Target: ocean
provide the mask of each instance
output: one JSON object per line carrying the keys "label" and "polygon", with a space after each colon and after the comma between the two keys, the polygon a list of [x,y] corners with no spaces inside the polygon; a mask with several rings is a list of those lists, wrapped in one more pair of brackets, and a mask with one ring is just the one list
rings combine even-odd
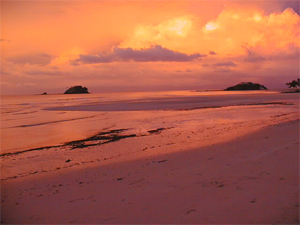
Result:
{"label": "ocean", "polygon": [[274,96],[277,101],[288,101],[293,98],[294,94],[283,94],[276,91],[237,91],[231,92],[227,91],[166,91],[164,92],[139,92],[117,93],[104,93],[65,95],[61,94],[39,95],[9,96],[1,96],[1,154],[10,153],[36,148],[57,145],[67,142],[76,140],[86,138],[102,130],[122,128],[119,121],[125,121],[129,124],[134,117],[136,122],[143,123],[143,120],[136,119],[148,113],[157,113],[161,110],[188,110],[215,107],[221,107],[233,105],[253,104],[274,101]]}

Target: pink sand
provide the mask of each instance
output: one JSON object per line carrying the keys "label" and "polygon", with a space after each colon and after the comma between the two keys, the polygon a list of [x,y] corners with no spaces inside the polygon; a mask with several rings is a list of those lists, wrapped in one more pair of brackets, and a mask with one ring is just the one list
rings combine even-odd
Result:
{"label": "pink sand", "polygon": [[[2,158],[1,217],[2,223],[57,224],[73,223],[84,224],[142,224],[146,223],[161,224],[299,224],[299,112],[296,106],[266,105],[268,106],[235,106],[224,109],[207,109],[184,111],[134,112],[131,119],[125,112],[115,112],[119,128],[131,128],[124,133],[140,135],[138,136],[103,145],[73,150],[66,148],[55,148],[43,151],[35,151]],[[163,127],[170,128],[152,135],[146,135],[148,130]]]}

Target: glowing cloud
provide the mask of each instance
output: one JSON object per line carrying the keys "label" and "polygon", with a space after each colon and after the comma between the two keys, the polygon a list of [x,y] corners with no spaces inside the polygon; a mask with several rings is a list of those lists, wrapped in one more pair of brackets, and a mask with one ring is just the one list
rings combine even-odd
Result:
{"label": "glowing cloud", "polygon": [[139,25],[130,37],[120,43],[119,47],[124,48],[130,48],[137,49],[149,47],[155,44],[164,46],[167,48],[190,54],[194,52],[208,52],[213,48],[219,55],[236,54],[241,55],[245,54],[244,49],[240,46],[246,43],[252,47],[259,54],[272,54],[292,43],[299,47],[299,29],[300,25],[299,15],[294,12],[292,8],[288,8],[282,12],[278,13],[265,14],[264,10],[254,7],[243,7],[238,10],[234,7],[232,9],[230,3],[217,17],[211,20],[207,21],[202,25],[199,20],[195,15],[188,15],[177,17],[161,22],[157,25]]}
{"label": "glowing cloud", "polygon": [[206,24],[204,28],[204,32],[207,31],[209,31],[217,29],[219,26],[218,24],[213,22],[210,22]]}
{"label": "glowing cloud", "polygon": [[181,43],[190,34],[194,26],[192,16],[183,16],[179,17],[175,17],[171,19],[162,22],[157,25],[152,26],[150,25],[141,25],[136,28],[134,34],[129,38],[123,41],[118,47],[124,48],[128,48],[128,47],[132,48],[137,49],[148,47],[154,44],[153,43],[165,46],[172,49],[175,48],[179,50],[183,50],[178,46],[183,44],[177,42],[181,40]]}
{"label": "glowing cloud", "polygon": [[149,87],[150,82],[153,86],[168,87],[172,85],[184,89],[197,85],[208,85],[204,88],[215,88],[216,80],[219,80],[222,86],[236,81],[236,76],[250,78],[255,77],[255,82],[272,81],[275,87],[280,87],[299,74],[300,30],[299,1],[284,1],[280,0],[264,1],[180,1],[49,1],[1,1],[1,91],[8,93],[26,92],[31,89],[31,93],[41,92],[48,91],[48,87],[60,86],[60,90],[70,85],[80,83],[86,86],[103,88],[107,91],[113,91],[112,86],[124,87],[125,91],[135,86],[142,90]]}
{"label": "glowing cloud", "polygon": [[220,54],[226,55],[227,54],[244,54],[249,55],[249,51],[244,52],[245,48],[240,47],[246,43],[251,47],[252,56],[255,53],[259,55],[271,55],[284,49],[288,52],[290,44],[299,47],[299,34],[300,20],[299,15],[294,12],[293,9],[288,8],[281,13],[272,13],[267,15],[260,9],[250,8],[252,9],[243,8],[239,11],[233,10],[229,8],[225,8],[216,19],[208,22],[202,29],[203,33],[198,35],[202,37],[203,45],[212,47]]}
{"label": "glowing cloud", "polygon": [[157,28],[159,32],[160,35],[165,36],[177,35],[181,37],[186,37],[193,24],[192,20],[189,17],[185,16],[187,17],[183,17],[175,18],[173,19],[162,23],[157,26]]}

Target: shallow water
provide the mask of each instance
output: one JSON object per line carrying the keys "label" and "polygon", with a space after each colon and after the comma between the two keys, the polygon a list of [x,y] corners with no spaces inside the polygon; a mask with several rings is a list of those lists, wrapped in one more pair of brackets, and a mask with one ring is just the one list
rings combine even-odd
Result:
{"label": "shallow water", "polygon": [[133,118],[141,118],[139,121],[143,124],[143,117],[147,114],[157,112],[154,110],[188,110],[209,107],[218,107],[231,105],[252,104],[274,101],[281,101],[288,102],[293,100],[299,96],[296,94],[283,94],[273,91],[249,91],[245,92],[203,91],[174,91],[170,92],[145,92],[82,94],[76,95],[43,95],[21,96],[1,96],[1,153],[15,152],[28,149],[61,144],[68,141],[76,140],[86,138],[100,131],[115,128],[125,128],[117,126],[122,121],[127,121],[128,125]]}

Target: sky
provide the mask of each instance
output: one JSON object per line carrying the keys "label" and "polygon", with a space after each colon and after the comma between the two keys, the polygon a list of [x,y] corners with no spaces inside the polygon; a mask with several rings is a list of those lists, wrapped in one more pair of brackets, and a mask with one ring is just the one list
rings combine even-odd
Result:
{"label": "sky", "polygon": [[19,94],[62,93],[69,87],[76,85],[86,86],[90,92],[141,91],[224,89],[241,82],[253,82],[262,84],[270,89],[286,87],[285,83],[299,77],[300,57],[299,59],[300,32],[299,1],[270,0],[260,1],[256,0],[252,1],[142,1],[107,1],[9,1],[1,0],[1,31],[0,36],[1,52],[1,95]]}

